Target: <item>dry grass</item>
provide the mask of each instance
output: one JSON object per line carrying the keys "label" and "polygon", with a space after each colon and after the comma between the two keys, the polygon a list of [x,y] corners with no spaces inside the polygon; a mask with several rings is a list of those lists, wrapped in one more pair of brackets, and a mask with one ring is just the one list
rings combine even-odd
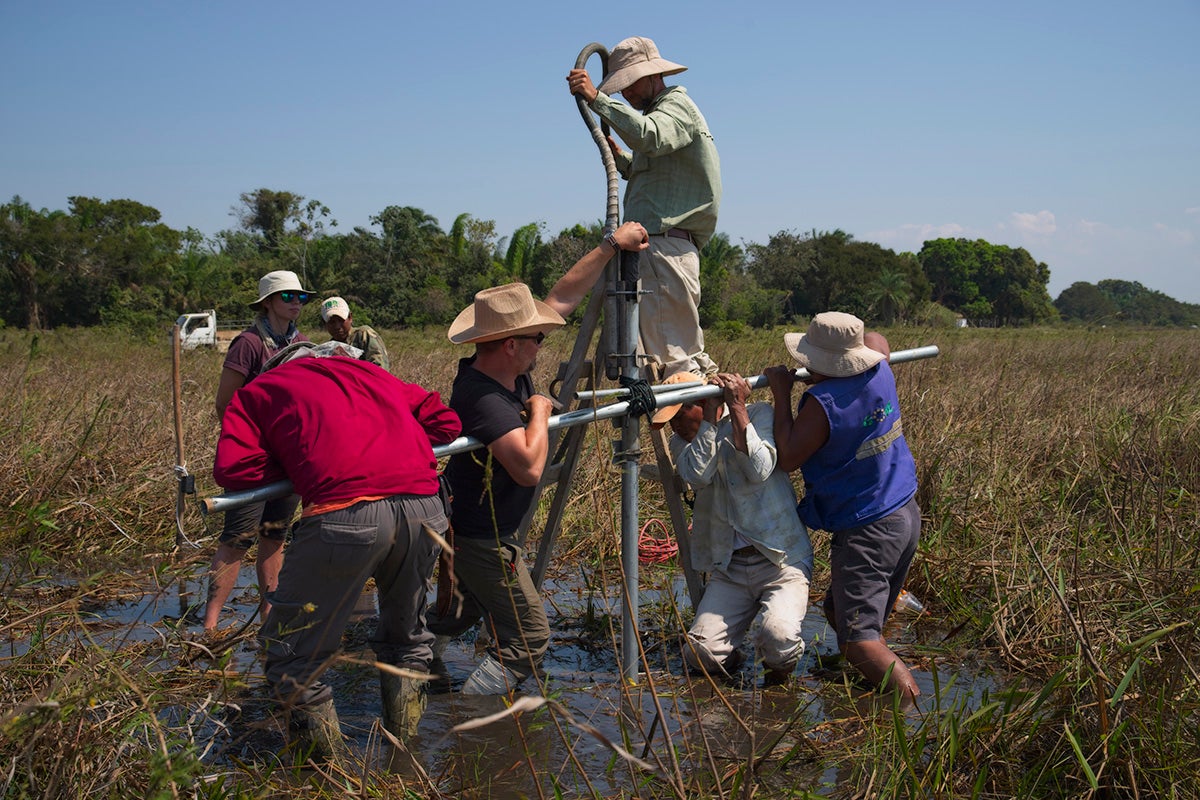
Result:
{"label": "dry grass", "polygon": [[[704,741],[687,741],[679,776],[641,791],[643,797],[676,796],[681,788],[731,797],[735,787],[757,786],[758,796],[805,796],[785,780],[794,764],[846,763],[844,779],[830,794],[840,797],[1195,797],[1200,760],[1200,635],[1195,624],[1200,615],[1200,374],[1196,331],[932,331],[890,330],[893,350],[937,343],[940,358],[897,367],[906,432],[918,462],[925,527],[910,585],[946,627],[943,653],[992,665],[1005,684],[974,708],[954,707],[934,698],[919,719],[847,712],[817,725],[798,724],[756,767],[715,765]],[[203,768],[195,744],[163,716],[198,707],[230,690],[228,675],[195,672],[171,643],[127,645],[115,653],[79,642],[80,605],[120,595],[125,582],[171,581],[175,492],[170,353],[166,342],[150,347],[103,331],[67,331],[36,336],[0,330],[0,375],[9,389],[0,405],[0,545],[5,553],[0,628],[7,643],[1,682],[0,758],[11,796],[238,796],[192,780]],[[558,548],[557,562],[612,566],[619,544],[619,474],[609,461],[613,428],[604,423],[591,430]],[[186,463],[202,495],[216,492],[209,474],[217,430],[211,404],[221,361],[215,352],[184,353],[182,405]],[[458,356],[439,331],[385,332],[396,374],[448,394]],[[709,344],[721,365],[752,375],[786,357],[777,330]],[[313,794],[282,774],[246,773],[237,783],[259,786],[245,795]],[[565,334],[547,342],[536,381],[545,387],[568,344]],[[643,517],[664,514],[657,491],[648,485],[642,499]],[[357,784],[363,795],[404,796],[371,780]],[[826,539],[817,533],[818,589],[825,581]],[[205,522],[191,509],[185,520],[188,536],[201,536]]]}

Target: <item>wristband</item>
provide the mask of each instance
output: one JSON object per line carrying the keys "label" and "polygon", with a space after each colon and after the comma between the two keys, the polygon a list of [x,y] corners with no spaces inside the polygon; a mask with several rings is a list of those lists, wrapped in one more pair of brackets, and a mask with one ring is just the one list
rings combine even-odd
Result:
{"label": "wristband", "polygon": [[604,242],[608,244],[613,250],[614,255],[622,250],[613,232],[609,232],[604,237]]}

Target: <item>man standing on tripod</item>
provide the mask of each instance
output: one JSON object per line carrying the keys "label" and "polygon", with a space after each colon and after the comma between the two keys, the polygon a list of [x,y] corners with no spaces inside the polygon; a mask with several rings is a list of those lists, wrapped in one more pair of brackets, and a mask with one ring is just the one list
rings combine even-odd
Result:
{"label": "man standing on tripod", "polygon": [[[624,201],[624,219],[642,222],[650,236],[650,246],[640,263],[642,285],[648,293],[640,299],[639,325],[643,352],[661,364],[664,377],[678,372],[715,373],[718,367],[706,352],[698,314],[700,295],[700,251],[715,232],[721,192],[719,157],[705,118],[682,86],[666,87],[663,77],[683,72],[687,67],[662,59],[652,39],[634,36],[619,43],[610,54],[608,74],[597,88],[584,68],[571,70],[567,77],[571,94],[580,96],[617,134],[633,152],[625,153],[611,136],[608,140],[621,175],[628,181]],[[614,102],[610,94],[619,91],[630,106]]]}

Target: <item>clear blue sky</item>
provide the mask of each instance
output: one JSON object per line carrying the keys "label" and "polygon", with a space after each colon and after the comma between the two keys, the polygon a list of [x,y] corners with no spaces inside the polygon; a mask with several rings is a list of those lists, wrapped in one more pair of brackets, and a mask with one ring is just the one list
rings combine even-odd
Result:
{"label": "clear blue sky", "polygon": [[237,225],[229,213],[241,193],[265,186],[323,201],[346,233],[389,205],[419,206],[446,227],[462,212],[495,221],[502,236],[536,220],[549,236],[572,224],[603,219],[607,186],[598,154],[563,80],[584,45],[596,40],[610,48],[628,34],[654,37],[665,57],[691,67],[668,82],[686,86],[708,119],[720,150],[725,190],[718,227],[734,242],[764,242],[776,231],[840,230],[899,251],[916,251],[929,237],[969,237],[1024,248],[1051,268],[1051,297],[1075,281],[1136,280],[1188,303],[1200,301],[1200,1],[1148,2],[784,2],[592,3],[224,2],[0,2],[0,202],[17,193],[36,208],[65,209],[70,195],[133,199],[159,209],[168,225],[211,233]]}

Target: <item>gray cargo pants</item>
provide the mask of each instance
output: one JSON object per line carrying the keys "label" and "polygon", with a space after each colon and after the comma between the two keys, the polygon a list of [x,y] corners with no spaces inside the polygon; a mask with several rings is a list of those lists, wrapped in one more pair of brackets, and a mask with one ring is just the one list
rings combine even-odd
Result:
{"label": "gray cargo pants", "polygon": [[269,615],[261,630],[266,646],[266,680],[277,698],[287,705],[312,705],[330,698],[330,688],[317,680],[340,647],[342,635],[368,577],[375,577],[381,614],[371,644],[379,662],[427,671],[432,655],[433,634],[426,629],[425,605],[439,548],[424,530],[426,526],[443,535],[449,524],[438,496],[397,495],[380,500],[358,503],[350,507],[302,519],[294,528]]}

